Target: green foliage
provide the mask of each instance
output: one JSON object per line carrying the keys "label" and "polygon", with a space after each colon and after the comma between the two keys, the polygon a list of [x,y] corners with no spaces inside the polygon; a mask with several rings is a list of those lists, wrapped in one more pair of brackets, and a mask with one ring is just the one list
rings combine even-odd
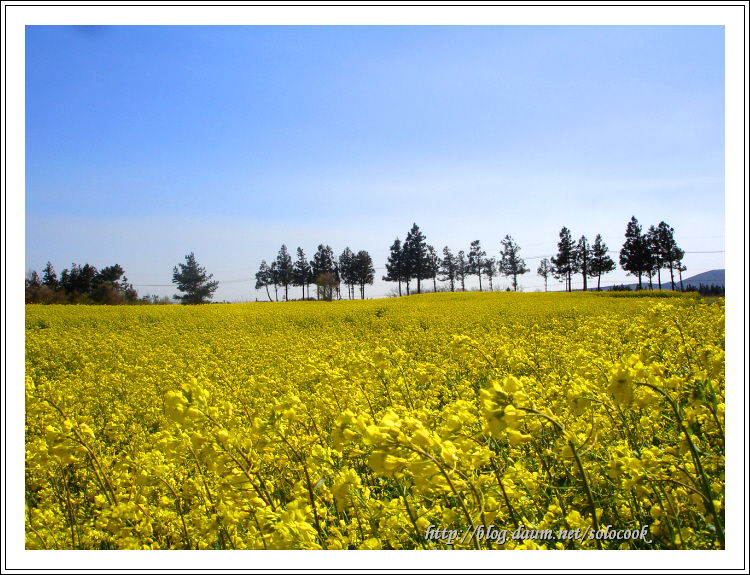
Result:
{"label": "green foliage", "polygon": [[197,304],[208,303],[212,298],[214,293],[218,287],[219,281],[209,281],[214,274],[206,275],[205,268],[199,267],[192,251],[186,258],[186,263],[174,267],[173,272],[173,283],[177,284],[177,289],[185,294],[181,296],[179,295],[172,296],[183,304]]}
{"label": "green foliage", "polygon": [[41,279],[34,270],[26,280],[26,303],[61,304],[69,303],[78,304],[96,304],[115,305],[140,302],[137,292],[124,276],[124,269],[118,264],[106,267],[99,271],[88,263],[82,266],[73,263],[70,270],[64,268],[59,281],[52,265],[48,260]]}
{"label": "green foliage", "polygon": [[566,282],[566,290],[571,292],[571,277],[575,270],[575,245],[570,232],[567,227],[563,227],[559,235],[560,239],[558,246],[558,253],[556,257],[552,257],[551,260],[553,267],[553,274],[556,279]]}

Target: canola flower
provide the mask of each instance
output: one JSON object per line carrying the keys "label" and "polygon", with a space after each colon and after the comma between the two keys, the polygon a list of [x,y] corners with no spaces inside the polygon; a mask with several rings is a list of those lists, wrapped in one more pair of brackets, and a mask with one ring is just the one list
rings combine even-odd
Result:
{"label": "canola flower", "polygon": [[648,526],[652,542],[508,540],[501,548],[488,541],[453,542],[452,548],[523,549],[719,549],[724,547],[724,305],[677,294],[661,298],[582,294],[455,293],[414,296],[392,300],[144,307],[26,306],[26,545],[28,549],[443,549],[446,542],[424,538],[429,524],[455,530],[478,524],[557,531],[611,525],[623,530]]}

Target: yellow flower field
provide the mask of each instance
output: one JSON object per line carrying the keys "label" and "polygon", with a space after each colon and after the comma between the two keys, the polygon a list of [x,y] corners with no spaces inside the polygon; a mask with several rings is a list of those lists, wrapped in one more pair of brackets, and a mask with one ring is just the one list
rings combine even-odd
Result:
{"label": "yellow flower field", "polygon": [[[448,540],[425,537],[429,527],[459,531],[491,524],[510,533],[504,544],[478,536],[452,541],[452,549],[718,549],[724,547],[724,305],[687,296],[629,297],[590,293],[445,293],[384,300],[237,304],[196,306],[26,306],[26,548],[34,549],[447,549]],[[609,525],[616,530],[648,529],[647,540],[510,538],[512,531],[595,531]]]}

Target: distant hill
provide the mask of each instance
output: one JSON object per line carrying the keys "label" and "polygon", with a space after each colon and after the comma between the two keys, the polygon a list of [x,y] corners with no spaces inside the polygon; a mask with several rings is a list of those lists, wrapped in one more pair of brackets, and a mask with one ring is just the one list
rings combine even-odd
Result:
{"label": "distant hill", "polygon": [[[698,288],[699,284],[708,285],[718,285],[725,286],[725,269],[718,269],[705,272],[689,277],[683,277],[683,285],[686,289],[690,285]],[[668,271],[662,270],[662,289],[667,290],[672,289],[669,280],[670,276]],[[679,274],[675,272],[675,289],[679,290]],[[637,289],[638,283],[625,284],[632,289]],[[648,287],[648,279],[644,277],[642,282],[644,286]],[[654,288],[657,289],[657,279],[653,278]],[[603,288],[609,290],[611,287]]]}
{"label": "distant hill", "polygon": [[705,285],[709,284],[718,285],[725,285],[725,269],[719,269],[717,270],[713,270],[696,275],[686,279],[683,277],[683,284],[697,285],[701,283]]}

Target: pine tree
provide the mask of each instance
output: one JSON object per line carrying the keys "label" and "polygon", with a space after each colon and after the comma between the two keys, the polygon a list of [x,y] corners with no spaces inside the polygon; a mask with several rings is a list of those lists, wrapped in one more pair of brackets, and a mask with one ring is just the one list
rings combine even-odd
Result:
{"label": "pine tree", "polygon": [[462,249],[458,254],[456,258],[456,274],[461,283],[461,287],[462,291],[466,291],[465,286],[465,280],[468,273],[468,263],[465,256],[465,253]]}
{"label": "pine tree", "polygon": [[[675,289],[674,280],[675,261],[674,257],[677,246],[674,237],[674,229],[663,221],[656,228],[657,243],[660,254],[661,266],[670,270],[671,291]],[[660,285],[662,280],[659,279]]]}
{"label": "pine tree", "polygon": [[28,273],[25,282],[25,288],[38,289],[42,286],[42,281],[38,274],[34,269]]}
{"label": "pine tree", "polygon": [[398,291],[399,297],[402,295],[401,290],[401,283],[404,279],[403,264],[404,254],[400,240],[397,237],[396,239],[390,248],[390,253],[386,265],[387,274],[382,277],[383,281],[394,282],[398,282]]}
{"label": "pine tree", "polygon": [[269,289],[268,289],[272,282],[271,273],[271,269],[267,264],[266,260],[262,260],[259,271],[255,274],[256,281],[255,288],[256,290],[264,288],[266,289],[269,301],[273,301],[270,295]]}
{"label": "pine tree", "polygon": [[[417,280],[417,293],[421,293],[421,281],[425,279],[429,279],[429,263],[427,259],[427,249],[426,238],[415,222],[412,228],[407,235],[404,245],[406,269],[407,273],[407,281],[412,278]],[[408,283],[407,285],[407,294],[408,292]]]}
{"label": "pine tree", "polygon": [[[316,285],[319,287],[318,294],[318,299],[320,299],[321,292],[320,288],[323,287],[325,298],[329,297],[328,290],[335,286],[340,279],[337,275],[338,272],[334,254],[332,249],[329,245],[324,246],[320,244],[311,264],[313,278],[315,278]],[[319,277],[325,273],[331,276],[327,277],[323,285],[318,282]]]}
{"label": "pine tree", "polygon": [[559,235],[561,240],[558,243],[558,253],[556,257],[552,257],[551,260],[553,267],[553,274],[555,278],[566,282],[566,291],[572,291],[571,282],[572,274],[575,269],[575,260],[574,256],[575,244],[567,227],[563,227]]}
{"label": "pine tree", "polygon": [[440,281],[449,281],[450,289],[451,293],[455,291],[455,282],[457,278],[457,264],[456,257],[451,252],[447,245],[443,250],[443,258],[441,261],[441,266],[439,271],[440,275]]}
{"label": "pine tree", "polygon": [[537,270],[537,275],[541,276],[544,280],[545,292],[547,292],[548,281],[548,277],[552,275],[552,266],[547,258],[543,258]]}
{"label": "pine tree", "polygon": [[645,238],[642,233],[642,228],[638,223],[637,219],[633,216],[627,226],[625,236],[626,240],[621,250],[619,259],[620,265],[629,275],[638,276],[639,291],[643,288],[642,283],[642,275],[649,269],[650,261],[648,246]]}
{"label": "pine tree", "polygon": [[682,264],[682,260],[685,254],[685,252],[678,247],[675,246],[672,253],[672,257],[674,262],[675,268],[679,273],[679,278],[681,291],[684,291],[683,283],[682,272],[687,270],[686,266]]}
{"label": "pine tree", "polygon": [[293,285],[300,286],[302,287],[302,299],[306,299],[305,292],[305,286],[308,290],[307,297],[309,297],[309,285],[311,282],[311,277],[312,273],[310,264],[307,260],[302,247],[297,247],[297,259],[294,264],[292,273],[293,281]]}
{"label": "pine tree", "polygon": [[493,279],[497,274],[497,261],[493,258],[486,258],[484,262],[483,271],[484,275],[488,278],[489,284],[489,291],[493,291]]}
{"label": "pine tree", "polygon": [[66,268],[61,275],[61,286],[65,291],[67,295],[71,296],[75,300],[78,295],[86,295],[91,294],[93,287],[93,282],[98,272],[96,268],[87,263],[83,266],[73,263],[70,272]]}
{"label": "pine tree", "polygon": [[647,254],[646,258],[647,260],[645,273],[649,280],[649,289],[653,291],[653,276],[658,276],[659,289],[661,289],[660,271],[662,266],[661,255],[661,249],[659,243],[658,231],[652,224],[644,236],[644,240]]}
{"label": "pine tree", "polygon": [[508,234],[502,241],[501,259],[499,263],[500,273],[507,277],[512,277],[513,290],[516,291],[518,287],[517,276],[527,273],[529,271],[525,264],[524,260],[517,255],[521,248],[513,240]]}
{"label": "pine tree", "polygon": [[48,261],[43,271],[42,281],[42,285],[46,286],[55,291],[59,290],[59,282],[57,276],[53,267],[50,261]]}
{"label": "pine tree", "polygon": [[441,260],[433,246],[427,244],[427,275],[426,279],[432,279],[433,283],[433,292],[437,294],[437,285],[436,287],[437,278],[440,268]]}
{"label": "pine tree", "polygon": [[470,274],[476,274],[479,279],[479,288],[482,292],[482,280],[483,270],[486,252],[481,249],[480,240],[476,240],[471,242],[470,250],[468,256],[468,266]]}
{"label": "pine tree", "polygon": [[575,268],[577,271],[581,273],[583,281],[583,292],[588,291],[587,278],[594,275],[591,270],[592,248],[584,234],[579,240],[574,252]]}
{"label": "pine tree", "polygon": [[349,247],[347,246],[338,259],[341,282],[347,285],[348,299],[353,299],[354,295],[354,287],[358,282],[357,272],[355,268],[355,255]]}
{"label": "pine tree", "polygon": [[275,301],[278,302],[279,275],[278,266],[277,262],[273,261],[271,264],[269,274],[270,281],[274,288],[275,292]]}
{"label": "pine tree", "polygon": [[279,284],[284,287],[285,293],[285,301],[288,301],[288,289],[293,280],[293,263],[291,255],[288,252],[286,245],[282,245],[276,260],[276,271]]}
{"label": "pine tree", "polygon": [[365,299],[365,285],[372,285],[374,281],[375,271],[372,259],[369,253],[365,250],[361,250],[353,257],[352,264],[354,282],[360,286],[361,299]]}
{"label": "pine tree", "polygon": [[207,275],[204,268],[200,267],[197,262],[192,252],[186,256],[186,264],[181,263],[174,267],[173,272],[173,283],[177,284],[177,289],[185,294],[181,296],[178,295],[172,296],[184,304],[197,304],[208,303],[212,298],[214,293],[219,285],[219,281],[208,281],[212,278],[213,274]]}
{"label": "pine tree", "polygon": [[597,277],[597,291],[601,291],[600,285],[601,277],[604,274],[616,269],[616,265],[615,263],[608,254],[608,247],[603,241],[601,235],[597,234],[592,250],[591,263],[592,277]]}

